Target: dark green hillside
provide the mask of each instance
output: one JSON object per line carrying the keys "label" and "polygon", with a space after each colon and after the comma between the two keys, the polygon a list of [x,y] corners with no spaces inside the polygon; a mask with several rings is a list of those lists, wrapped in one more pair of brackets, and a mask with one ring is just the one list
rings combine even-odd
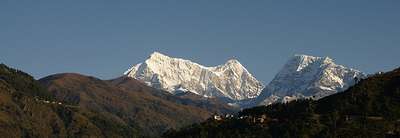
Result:
{"label": "dark green hillside", "polygon": [[373,76],[366,79],[360,81],[358,85],[353,86],[344,93],[340,93],[335,95],[324,98],[318,101],[318,112],[324,113],[328,113],[333,111],[337,111],[341,114],[345,114],[363,116],[379,116],[383,117],[387,119],[400,119],[400,68],[393,71],[383,74],[377,74]]}
{"label": "dark green hillside", "polygon": [[[50,93],[28,74],[8,67],[1,63],[0,68],[0,135],[3,137],[107,137],[133,137],[138,136],[137,130],[122,123],[108,121],[109,119],[105,116],[91,112],[84,112],[78,107],[57,101],[54,96]],[[106,132],[102,130],[109,130]]]}
{"label": "dark green hillside", "polygon": [[10,68],[3,64],[0,64],[0,79],[4,84],[8,84],[11,87],[15,89],[15,91],[21,94],[31,96],[37,96],[46,99],[50,100],[54,98],[51,93],[47,92],[45,88],[40,85],[33,77],[26,73],[22,72],[22,71]]}
{"label": "dark green hillside", "polygon": [[400,68],[387,73],[374,75],[366,79],[361,80],[358,84],[341,93],[326,97],[317,101],[307,100],[300,100],[284,104],[275,104],[268,106],[255,107],[241,111],[233,118],[223,118],[220,120],[211,119],[200,124],[196,124],[181,130],[171,130],[164,134],[165,137],[285,137],[289,138],[298,137],[316,137],[314,138],[328,137],[400,137]]}

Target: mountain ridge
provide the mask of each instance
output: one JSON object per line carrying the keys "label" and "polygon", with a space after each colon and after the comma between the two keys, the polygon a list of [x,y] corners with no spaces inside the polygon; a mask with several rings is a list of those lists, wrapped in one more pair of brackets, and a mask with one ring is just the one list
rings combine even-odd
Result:
{"label": "mountain ridge", "polygon": [[366,75],[360,71],[340,65],[335,63],[334,60],[328,57],[317,57],[306,55],[297,54],[289,59],[282,68],[277,74],[272,81],[268,84],[260,95],[255,101],[259,103],[256,104],[262,104],[267,105],[278,101],[285,102],[300,98],[306,98],[319,99],[332,94],[346,90],[349,87],[356,83],[357,79],[364,78]]}
{"label": "mountain ridge", "polygon": [[217,97],[228,98],[232,100],[240,100],[257,97],[264,86],[250,74],[246,68],[236,59],[231,59],[224,63],[224,64],[212,67],[207,67],[191,61],[179,58],[173,58],[162,54],[158,52],[153,52],[145,62],[134,65],[127,71],[126,71],[124,75],[146,82],[150,86],[168,91],[174,93],[179,89],[189,91],[205,97]]}
{"label": "mountain ridge", "polygon": [[206,121],[199,124],[194,124],[179,130],[171,130],[164,133],[164,137],[214,137],[271,137],[275,138],[288,137],[304,137],[319,138],[342,137],[346,138],[359,137],[386,137],[395,138],[400,137],[400,67],[388,72],[375,74],[359,80],[355,85],[351,86],[343,92],[324,97],[318,100],[304,99],[298,99],[288,103],[276,103],[266,106],[260,106],[242,110],[236,116],[230,117],[211,118]]}

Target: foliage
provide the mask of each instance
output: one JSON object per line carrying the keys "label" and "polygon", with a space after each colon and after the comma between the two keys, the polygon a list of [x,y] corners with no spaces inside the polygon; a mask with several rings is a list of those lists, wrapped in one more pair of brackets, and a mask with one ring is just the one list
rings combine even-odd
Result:
{"label": "foliage", "polygon": [[54,99],[54,96],[48,92],[47,92],[45,88],[40,85],[33,77],[26,73],[19,70],[14,69],[10,68],[3,64],[0,64],[0,80],[4,81],[11,85],[11,87],[15,88],[16,92],[19,92],[25,94],[25,95],[36,96],[49,100]]}
{"label": "foliage", "polygon": [[[164,137],[286,137],[290,138],[295,137],[300,137],[304,138],[313,137],[317,138],[326,137],[400,137],[400,68],[393,71],[382,74],[378,74],[362,80],[357,84],[344,92],[326,97],[317,101],[307,100],[299,100],[288,103],[279,103],[266,106],[256,107],[239,112],[238,116],[234,118],[227,118],[220,121],[209,119],[208,121],[178,130],[171,130],[164,134]],[[250,121],[258,118],[263,115],[266,116],[269,121],[263,123]]]}
{"label": "foliage", "polygon": [[88,111],[78,106],[65,104],[59,104],[53,94],[48,91],[29,75],[21,71],[10,68],[0,63],[0,135],[3,137],[139,137],[138,128],[134,128],[125,124],[111,119],[99,113]]}

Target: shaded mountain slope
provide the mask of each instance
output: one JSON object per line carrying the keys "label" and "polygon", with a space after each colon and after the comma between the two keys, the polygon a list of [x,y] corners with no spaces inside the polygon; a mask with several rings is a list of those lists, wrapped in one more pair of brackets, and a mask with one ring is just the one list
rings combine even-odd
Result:
{"label": "shaded mountain slope", "polygon": [[139,135],[136,129],[119,122],[115,122],[102,115],[92,112],[83,111],[78,107],[56,102],[54,96],[50,93],[29,75],[20,71],[8,67],[1,63],[0,68],[0,135],[7,137],[134,137]]}
{"label": "shaded mountain slope", "polygon": [[353,87],[349,88],[345,93],[341,93],[328,97],[322,99],[318,101],[317,111],[321,113],[326,113],[334,111],[338,111],[342,114],[363,115],[370,116],[381,116],[387,119],[400,119],[400,68],[399,68],[389,72],[382,74],[376,74],[366,79],[361,79],[358,84]]}
{"label": "shaded mountain slope", "polygon": [[[12,137],[157,137],[166,130],[172,128],[176,129],[190,124],[202,121],[211,116],[214,112],[232,112],[231,107],[219,106],[213,102],[203,99],[191,98],[174,96],[166,92],[156,90],[141,83],[133,79],[119,79],[107,81],[102,80],[92,77],[72,73],[52,75],[36,81],[29,75],[23,72],[10,68],[2,64],[0,66],[0,135]],[[129,89],[125,89],[123,85],[129,85]]]}
{"label": "shaded mountain slope", "polygon": [[132,78],[128,77],[121,77],[108,81],[110,82],[121,89],[128,91],[142,93],[146,93],[152,95],[156,97],[159,97],[165,100],[180,104],[193,106],[205,109],[210,112],[219,114],[232,113],[238,111],[239,109],[228,105],[225,102],[221,101],[217,98],[208,98],[188,92],[182,92],[178,94],[173,95],[168,92],[153,88],[146,85],[142,82]]}
{"label": "shaded mountain slope", "polygon": [[[47,86],[49,92],[53,93],[58,100],[67,103],[74,104],[88,111],[100,113],[114,120],[125,124],[131,127],[136,127],[147,136],[157,136],[166,130],[172,128],[177,128],[197,122],[203,121],[214,113],[206,108],[203,108],[193,100],[189,100],[189,102],[185,102],[185,99],[177,97],[165,92],[159,91],[145,85],[140,82],[130,78],[121,78],[109,81],[105,81],[92,77],[75,74],[56,74],[39,80],[46,88]],[[213,108],[217,112],[219,108]],[[226,109],[227,111],[231,109]]]}
{"label": "shaded mountain slope", "polygon": [[362,80],[342,93],[335,94],[321,99],[317,101],[309,100],[298,100],[288,103],[278,103],[267,106],[261,106],[243,110],[236,117],[219,120],[210,119],[200,124],[196,124],[177,131],[171,130],[164,134],[165,137],[185,137],[189,136],[196,137],[290,137],[366,137],[400,137],[400,67],[390,72],[374,75]]}

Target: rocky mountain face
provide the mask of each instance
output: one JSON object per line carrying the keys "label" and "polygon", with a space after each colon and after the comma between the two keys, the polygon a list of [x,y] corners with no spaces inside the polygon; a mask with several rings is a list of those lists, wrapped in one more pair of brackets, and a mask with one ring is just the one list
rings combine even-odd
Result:
{"label": "rocky mountain face", "polygon": [[137,79],[144,82],[148,85],[160,89],[165,90],[173,94],[178,94],[182,92],[191,92],[200,96],[209,97],[225,98],[233,100],[232,105],[239,105],[243,107],[249,107],[259,105],[268,105],[277,102],[287,102],[302,98],[306,98],[319,99],[332,94],[346,90],[350,86],[354,85],[356,80],[365,77],[362,72],[337,64],[329,57],[316,57],[305,55],[296,55],[289,60],[271,82],[264,88],[262,84],[253,77],[237,60],[231,59],[224,64],[214,67],[206,67],[190,61],[178,58],[174,58],[155,52],[144,62],[133,66],[132,68],[125,72],[125,76]]}
{"label": "rocky mountain face", "polygon": [[172,58],[157,52],[154,52],[145,62],[135,65],[124,73],[127,76],[144,82],[148,85],[160,89],[165,90],[173,94],[188,91],[204,97],[211,97],[226,98],[230,100],[240,100],[254,98],[258,96],[264,87],[259,81],[248,72],[246,68],[241,65],[236,59],[232,59],[221,65],[213,67],[206,67],[188,60],[177,58]]}
{"label": "rocky mountain face", "polygon": [[354,85],[356,81],[366,76],[360,71],[336,64],[331,58],[327,57],[316,57],[305,55],[296,55],[287,62],[281,70],[269,84],[265,88],[260,96],[255,99],[255,105],[268,105],[275,102],[288,102],[297,99],[302,98],[306,98],[319,99],[332,94],[346,90],[350,86]]}

